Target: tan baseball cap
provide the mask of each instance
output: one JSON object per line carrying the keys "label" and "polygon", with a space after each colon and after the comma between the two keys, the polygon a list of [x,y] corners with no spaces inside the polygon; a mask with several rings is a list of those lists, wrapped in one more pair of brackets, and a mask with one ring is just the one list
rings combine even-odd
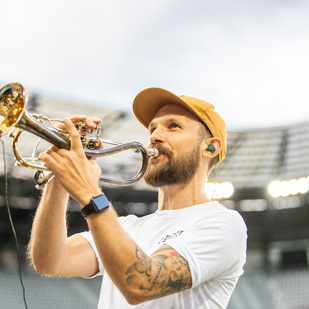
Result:
{"label": "tan baseball cap", "polygon": [[176,104],[181,106],[190,111],[208,127],[213,137],[219,137],[222,142],[222,149],[218,156],[218,163],[224,159],[226,152],[226,124],[219,114],[215,111],[213,105],[205,101],[188,96],[178,96],[164,89],[154,87],[152,88],[148,88],[138,93],[133,102],[133,111],[138,120],[147,128],[155,115],[160,108],[161,107],[166,104]]}

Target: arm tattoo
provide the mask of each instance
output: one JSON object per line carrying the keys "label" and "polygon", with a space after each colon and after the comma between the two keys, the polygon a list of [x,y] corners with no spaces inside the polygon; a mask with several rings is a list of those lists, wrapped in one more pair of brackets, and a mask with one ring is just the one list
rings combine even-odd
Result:
{"label": "arm tattoo", "polygon": [[136,285],[141,290],[149,291],[151,295],[149,299],[156,298],[182,291],[191,287],[192,283],[191,275],[187,261],[169,246],[164,245],[157,250],[151,257],[147,256],[140,248],[136,246],[136,262],[129,267],[126,273],[126,281],[127,285]]}

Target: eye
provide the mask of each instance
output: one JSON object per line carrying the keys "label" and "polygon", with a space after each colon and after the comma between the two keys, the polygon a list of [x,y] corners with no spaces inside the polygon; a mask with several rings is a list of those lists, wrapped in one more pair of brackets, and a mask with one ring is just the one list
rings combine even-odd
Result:
{"label": "eye", "polygon": [[180,128],[180,126],[178,124],[174,123],[173,122],[170,126],[170,128]]}
{"label": "eye", "polygon": [[155,127],[151,127],[149,130],[149,133],[152,134],[155,130],[156,128]]}

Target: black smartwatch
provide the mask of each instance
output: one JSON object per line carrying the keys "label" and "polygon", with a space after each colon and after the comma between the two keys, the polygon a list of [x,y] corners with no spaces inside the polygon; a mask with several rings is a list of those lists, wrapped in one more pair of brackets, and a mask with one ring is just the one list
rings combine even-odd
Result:
{"label": "black smartwatch", "polygon": [[82,208],[81,213],[85,218],[93,213],[99,213],[108,208],[109,206],[109,202],[104,194],[100,194],[100,195],[92,197],[89,204]]}

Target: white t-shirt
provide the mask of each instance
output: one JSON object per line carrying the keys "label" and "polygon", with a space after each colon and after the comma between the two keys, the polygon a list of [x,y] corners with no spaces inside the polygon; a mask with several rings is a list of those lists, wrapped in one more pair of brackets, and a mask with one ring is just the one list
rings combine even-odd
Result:
{"label": "white t-shirt", "polygon": [[192,279],[192,287],[188,290],[153,300],[134,306],[128,304],[125,299],[104,270],[90,231],[79,234],[88,240],[95,252],[99,263],[100,272],[96,275],[103,275],[98,309],[117,309],[132,308],[155,309],[169,308],[182,309],[193,309],[204,308],[210,309],[226,308],[239,277],[243,274],[243,266],[246,260],[246,249],[247,231],[245,223],[238,212],[227,209],[217,201],[198,205],[182,209],[157,211],[153,214],[140,218],[133,215],[118,218],[127,233],[146,254],[150,255],[164,244],[170,246],[176,251],[188,262]]}

